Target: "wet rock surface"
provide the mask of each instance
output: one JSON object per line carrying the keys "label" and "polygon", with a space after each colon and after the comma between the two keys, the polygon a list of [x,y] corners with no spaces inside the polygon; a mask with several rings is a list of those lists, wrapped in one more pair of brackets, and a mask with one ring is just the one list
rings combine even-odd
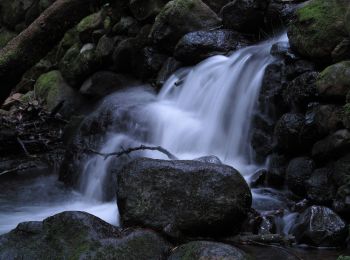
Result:
{"label": "wet rock surface", "polygon": [[309,244],[315,246],[330,246],[330,247],[334,246],[338,247],[343,245],[348,234],[347,226],[343,220],[335,213],[331,209],[324,207],[316,206],[312,206],[300,215],[297,220],[292,232],[296,237],[299,243],[304,243]]}
{"label": "wet rock surface", "polygon": [[226,233],[234,233],[238,231],[251,205],[251,196],[249,188],[240,174],[234,169],[228,166],[194,161],[167,161],[148,159],[144,158],[135,160],[123,168],[117,175],[117,194],[118,204],[123,225],[128,226],[140,225],[162,231],[172,236],[177,236],[179,231],[185,235],[211,235],[215,236]]}

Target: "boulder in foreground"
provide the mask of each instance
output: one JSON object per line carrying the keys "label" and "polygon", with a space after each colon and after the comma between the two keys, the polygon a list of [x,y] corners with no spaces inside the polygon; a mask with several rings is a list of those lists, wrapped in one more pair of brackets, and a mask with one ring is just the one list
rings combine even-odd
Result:
{"label": "boulder in foreground", "polygon": [[162,259],[171,247],[159,236],[154,232],[147,230],[134,230],[122,231],[96,217],[84,212],[64,212],[48,218],[41,222],[37,221],[20,223],[15,229],[4,235],[0,236],[0,259],[146,259]]}
{"label": "boulder in foreground", "polygon": [[122,224],[126,226],[142,226],[165,232],[166,234],[177,237],[183,235],[209,235],[213,236],[238,232],[252,203],[252,197],[248,185],[238,171],[229,166],[195,161],[170,161],[141,158],[135,160],[127,165],[117,174],[117,198]]}

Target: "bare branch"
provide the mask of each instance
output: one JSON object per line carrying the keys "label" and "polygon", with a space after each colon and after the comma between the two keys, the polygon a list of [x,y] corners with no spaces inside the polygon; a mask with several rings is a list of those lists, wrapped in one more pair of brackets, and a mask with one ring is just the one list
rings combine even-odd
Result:
{"label": "bare branch", "polygon": [[122,148],[122,151],[110,153],[102,153],[92,149],[87,149],[87,151],[104,157],[105,160],[109,158],[111,156],[121,157],[123,155],[128,155],[133,152],[143,150],[149,150],[158,151],[166,155],[169,159],[173,160],[177,160],[178,158],[167,150],[160,146],[156,146],[156,147],[141,145],[142,146],[130,148],[126,149]]}

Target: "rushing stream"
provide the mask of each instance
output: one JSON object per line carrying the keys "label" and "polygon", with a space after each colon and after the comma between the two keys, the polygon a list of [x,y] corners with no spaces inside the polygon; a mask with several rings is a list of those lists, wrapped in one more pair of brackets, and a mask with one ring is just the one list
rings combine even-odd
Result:
{"label": "rushing stream", "polygon": [[[253,173],[264,165],[255,165],[253,152],[250,146],[250,140],[252,117],[255,110],[265,69],[275,58],[270,55],[271,46],[277,42],[286,41],[288,36],[284,35],[258,45],[245,48],[235,52],[230,57],[220,56],[211,57],[193,68],[183,69],[171,76],[157,96],[147,87],[135,87],[121,93],[112,94],[102,102],[101,107],[118,104],[118,109],[114,117],[114,121],[122,120],[120,111],[127,111],[132,118],[128,118],[128,129],[122,132],[112,132],[106,133],[108,141],[101,145],[100,152],[106,153],[120,150],[124,147],[130,147],[146,144],[154,146],[162,146],[181,159],[192,159],[209,155],[215,155],[226,164],[233,166],[241,172],[248,182]],[[103,188],[112,158],[106,160],[97,154],[84,163],[79,192],[68,190],[58,183],[55,176],[41,177],[37,178],[33,181],[15,184],[16,189],[9,188],[10,184],[1,188],[7,192],[0,193],[0,233],[4,233],[15,227],[19,222],[33,220],[40,220],[46,217],[65,210],[82,210],[94,214],[112,224],[118,225],[116,202],[103,202]],[[253,191],[254,197],[254,206],[260,210],[271,210],[265,205],[283,205],[275,191],[263,190]],[[158,152],[145,151],[136,153],[139,156],[166,159],[164,155]],[[286,218],[292,219],[292,215]]]}

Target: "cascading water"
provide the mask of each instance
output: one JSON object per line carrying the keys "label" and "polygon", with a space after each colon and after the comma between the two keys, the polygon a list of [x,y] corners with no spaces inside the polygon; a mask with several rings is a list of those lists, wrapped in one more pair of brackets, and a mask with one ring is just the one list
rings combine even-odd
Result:
{"label": "cascading water", "polygon": [[[107,141],[101,145],[100,152],[105,153],[117,151],[125,147],[134,147],[140,144],[159,145],[170,151],[181,159],[192,159],[207,155],[214,155],[218,157],[225,163],[238,169],[249,182],[249,176],[260,167],[254,163],[253,153],[250,147],[250,133],[252,118],[257,101],[265,69],[275,59],[270,54],[271,47],[274,43],[287,40],[287,35],[279,37],[255,46],[248,47],[237,51],[229,57],[219,56],[212,57],[193,68],[183,69],[171,76],[157,96],[147,88],[142,87],[132,88],[121,93],[116,93],[106,98],[101,106],[109,106],[118,103],[118,111],[128,111],[126,130],[106,133]],[[99,155],[95,155],[85,162],[81,176],[81,191],[83,195],[76,199],[76,195],[72,196],[65,205],[55,206],[54,210],[40,209],[45,213],[34,216],[30,213],[21,215],[17,222],[32,220],[38,220],[63,210],[84,210],[100,217],[113,224],[117,224],[116,215],[116,202],[103,202],[104,187],[111,159],[106,160]],[[166,159],[161,153],[146,151],[137,153],[135,155],[155,158]],[[123,120],[123,115],[117,113],[113,121]],[[1,233],[13,227],[13,223],[7,227],[0,230]],[[12,211],[8,215],[4,214],[0,219],[10,218]],[[260,194],[255,197],[269,199]],[[147,129],[141,135],[139,129]],[[79,200],[78,205],[71,202]],[[96,205],[104,207],[99,210]]]}

